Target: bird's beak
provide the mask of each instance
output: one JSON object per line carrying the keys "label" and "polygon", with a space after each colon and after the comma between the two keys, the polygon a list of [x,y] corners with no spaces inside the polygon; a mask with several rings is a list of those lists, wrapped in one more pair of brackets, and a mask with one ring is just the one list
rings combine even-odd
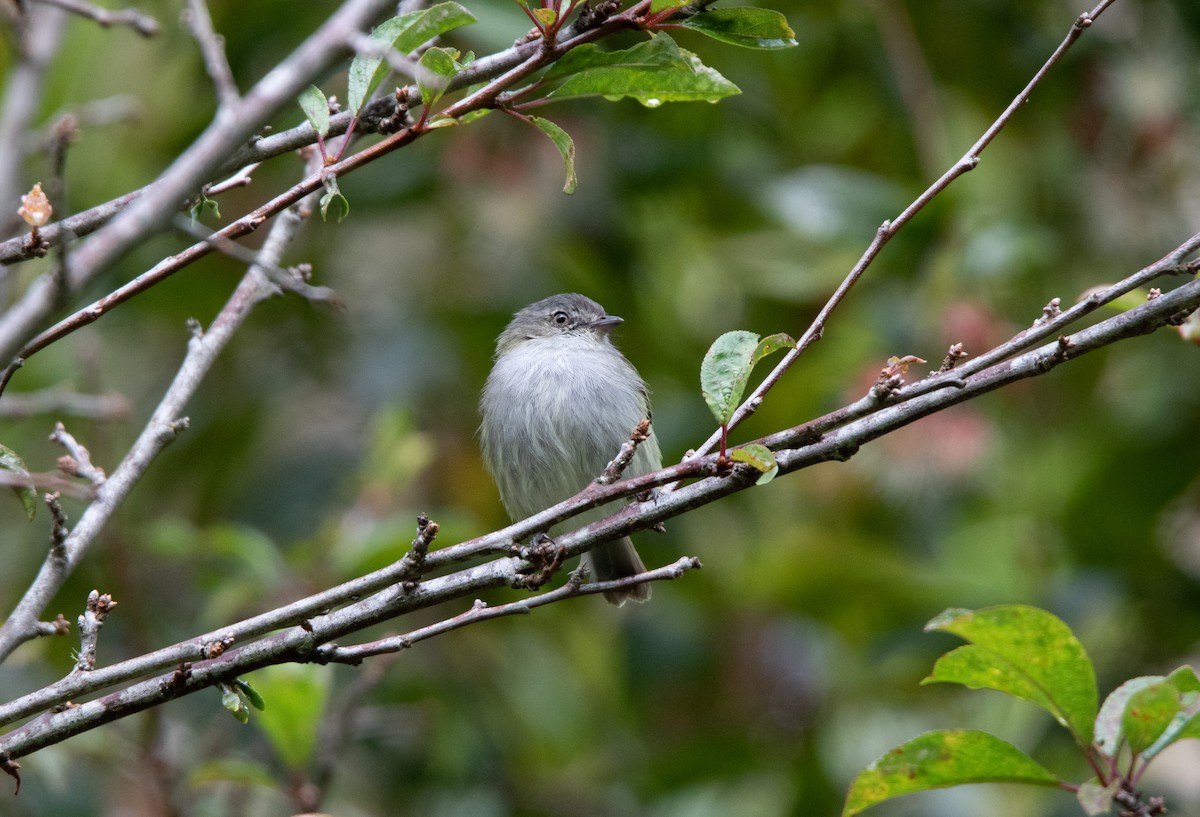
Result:
{"label": "bird's beak", "polygon": [[616,316],[606,315],[588,324],[589,328],[606,332],[623,322],[623,318]]}

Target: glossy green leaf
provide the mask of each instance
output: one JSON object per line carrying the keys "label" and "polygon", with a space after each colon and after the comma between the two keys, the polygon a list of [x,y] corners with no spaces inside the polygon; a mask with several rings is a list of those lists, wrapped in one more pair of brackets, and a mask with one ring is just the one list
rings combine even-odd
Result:
{"label": "glossy green leaf", "polygon": [[1012,782],[1055,787],[1061,783],[1056,776],[1011,744],[987,733],[969,730],[928,732],[895,748],[868,766],[852,783],[843,812],[843,817],[851,817],[876,804],[901,795],[965,784],[991,782]]}
{"label": "glossy green leaf", "polygon": [[749,7],[723,7],[713,9],[697,14],[682,21],[682,26],[728,44],[747,48],[771,50],[797,46],[795,33],[781,13],[768,9]]}
{"label": "glossy green leaf", "polygon": [[602,52],[595,44],[586,44],[573,49],[551,67],[544,77],[546,81],[562,81],[545,99],[554,100],[599,96],[612,100],[630,97],[649,107],[656,107],[664,102],[683,101],[716,101],[741,91],[715,70],[703,64],[696,55],[682,49],[668,36],[660,34],[628,49]]}
{"label": "glossy green leaf", "polygon": [[761,444],[751,443],[732,450],[729,454],[734,461],[748,464],[760,471],[761,475],[756,481],[756,485],[763,485],[771,481],[778,473],[778,465],[773,451]]}
{"label": "glossy green leaf", "polygon": [[459,54],[458,50],[439,47],[432,47],[425,51],[418,62],[418,71],[417,84],[424,104],[428,110],[440,99],[452,79],[462,67],[457,61]]}
{"label": "glossy green leaf", "polygon": [[559,151],[563,159],[565,172],[565,182],[562,191],[567,194],[571,194],[577,189],[577,179],[574,162],[575,156],[575,147],[572,139],[568,133],[554,122],[537,116],[530,116],[528,120],[549,137]]}
{"label": "glossy green leaf", "polygon": [[328,694],[331,673],[328,668],[312,665],[285,664],[267,667],[254,673],[253,678],[256,687],[272,705],[255,718],[255,723],[263,730],[273,750],[287,768],[294,770],[301,769],[310,761],[317,743],[317,732]]}
{"label": "glossy green leaf", "polygon": [[973,649],[953,651],[939,659],[929,677],[922,683],[941,682],[961,683],[971,688],[995,689],[1035,703],[1048,711],[1071,732],[1081,747],[1091,744],[1098,703],[1094,669],[1085,651],[1065,623],[1048,612],[1026,605],[1005,605],[978,610],[948,609],[928,623],[925,630],[951,632],[973,643]]}
{"label": "glossy green leaf", "polygon": [[[453,29],[476,21],[476,17],[464,7],[454,2],[443,2],[421,11],[403,14],[385,21],[375,28],[369,36],[373,39],[390,45],[397,53],[408,54],[429,40]],[[351,111],[358,112],[390,70],[382,56],[361,54],[352,61],[348,75],[348,106]]]}
{"label": "glossy green leaf", "polygon": [[9,448],[0,443],[0,470],[13,475],[20,484],[13,485],[12,489],[22,504],[29,521],[33,521],[36,515],[37,503],[37,494],[29,473],[22,458]]}
{"label": "glossy green leaf", "polygon": [[316,85],[311,85],[299,95],[298,102],[311,126],[322,138],[328,134],[330,120],[329,103],[323,92]]}
{"label": "glossy green leaf", "polygon": [[782,348],[795,347],[795,341],[786,334],[780,333],[761,339],[754,333],[743,330],[736,330],[724,334],[717,338],[707,352],[701,366],[701,387],[704,398],[718,423],[723,424],[728,422],[741,400],[754,366],[766,356]]}

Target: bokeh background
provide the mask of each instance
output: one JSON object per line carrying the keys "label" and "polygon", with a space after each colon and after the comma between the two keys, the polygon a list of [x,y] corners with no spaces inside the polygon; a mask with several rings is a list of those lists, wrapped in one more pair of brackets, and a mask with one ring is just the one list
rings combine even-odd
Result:
{"label": "bokeh background", "polygon": [[[685,817],[837,814],[852,776],[886,749],[927,729],[966,726],[1000,733],[1069,779],[1087,772],[1050,716],[992,693],[918,684],[954,639],[921,631],[945,607],[1027,602],[1067,619],[1095,659],[1102,695],[1127,678],[1200,661],[1200,356],[1166,331],[1129,342],[926,420],[867,447],[848,463],[821,465],[694,512],[638,539],[649,564],[695,554],[706,568],[656,588],[652,604],[618,611],[587,598],[456,632],[361,668],[289,668],[252,675],[269,708],[243,727],[223,710],[215,690],[84,735],[25,759],[22,795],[0,797],[1,815],[290,815],[297,786],[325,786],[324,809],[336,815],[643,815]],[[400,557],[422,510],[442,524],[442,544],[481,534],[507,521],[476,450],[477,402],[496,336],[514,309],[556,291],[584,291],[627,320],[617,340],[651,385],[663,454],[674,461],[712,431],[696,376],[703,352],[722,330],[800,333],[874,234],[970,146],[1048,57],[1082,7],[1057,0],[782,0],[799,45],[783,52],[744,51],[683,32],[677,38],[744,90],[717,105],[584,101],[542,109],[576,138],[580,190],[563,196],[561,159],[542,133],[498,114],[436,134],[341,181],[352,210],[344,223],[310,223],[287,261],[308,263],[348,304],[343,316],[289,297],[259,307],[188,409],[192,427],[165,451],[50,610],[74,619],[93,586],[120,601],[101,638],[100,661],[120,660],[336,583]],[[737,438],[796,424],[860,396],[891,354],[939,360],[953,341],[979,353],[1032,322],[1047,301],[1124,277],[1200,230],[1200,11],[1193,0],[1119,0],[1056,69],[971,171],[893,240],[826,331]],[[155,40],[74,19],[50,78],[43,119],[98,98],[135,109],[135,119],[86,123],[66,162],[69,205],[79,210],[148,183],[207,124],[214,100],[194,44],[177,24],[181,2],[143,0],[165,29]],[[125,421],[68,423],[111,471],[182,360],[188,316],[209,322],[240,277],[238,264],[212,257],[30,360],[10,389],[61,387],[126,394],[134,409]],[[263,75],[326,16],[332,3],[210,2],[242,88]],[[987,785],[911,797],[878,808],[879,815],[1077,815],[1069,794]],[[25,523],[18,502],[3,502],[2,606],[9,610],[45,554],[48,522]],[[51,681],[69,669],[73,637],[27,644],[0,671],[4,699]],[[1166,794],[1173,814],[1200,814],[1200,747],[1191,743],[1164,754],[1144,788]],[[513,2],[472,0],[479,22],[450,39],[482,55],[506,47],[529,27]],[[59,452],[45,439],[57,416],[0,421],[3,440],[37,470],[51,470]],[[251,186],[220,197],[221,215],[234,218],[297,178],[301,162],[284,157],[259,169]],[[133,276],[186,242],[169,234],[132,253],[90,296]],[[437,610],[378,632],[411,628],[457,609]],[[44,178],[45,157],[29,156],[28,181]],[[344,98],[345,75],[331,75],[321,87]],[[280,129],[302,121],[298,107],[277,117]]]}

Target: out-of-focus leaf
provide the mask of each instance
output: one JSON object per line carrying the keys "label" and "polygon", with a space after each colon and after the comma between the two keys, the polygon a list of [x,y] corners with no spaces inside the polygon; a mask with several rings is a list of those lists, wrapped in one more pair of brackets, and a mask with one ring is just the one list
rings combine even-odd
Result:
{"label": "out-of-focus leaf", "polygon": [[763,444],[751,443],[732,450],[729,455],[734,461],[746,463],[760,471],[761,475],[756,481],[756,485],[763,485],[771,481],[777,474],[779,469],[774,453]]}
{"label": "out-of-focus leaf", "polygon": [[328,669],[314,665],[285,664],[267,667],[253,674],[255,686],[270,705],[255,718],[256,724],[262,729],[274,751],[287,768],[294,770],[302,768],[311,758],[317,742],[317,730],[328,693],[330,674]]}
{"label": "out-of-focus leaf", "polygon": [[328,134],[330,120],[329,103],[323,92],[316,85],[311,85],[299,95],[298,102],[314,131],[323,138]]}
{"label": "out-of-focus leaf", "polygon": [[670,9],[679,8],[687,4],[688,0],[652,0],[650,11],[652,15]]}
{"label": "out-of-focus leaf", "polygon": [[459,54],[457,50],[438,47],[432,47],[425,51],[418,62],[418,73],[417,82],[423,103],[428,111],[443,94],[450,81],[462,67],[457,61]]}
{"label": "out-of-focus leaf", "polygon": [[0,443],[0,471],[4,471],[14,475],[22,484],[13,485],[12,489],[24,507],[28,519],[32,522],[36,515],[37,501],[36,491],[29,473],[22,458],[9,448]]}
{"label": "out-of-focus leaf", "polygon": [[[397,53],[408,54],[429,40],[453,29],[476,21],[476,17],[464,7],[454,2],[443,2],[421,11],[406,13],[385,21],[375,28],[369,36],[373,39],[390,45]],[[389,66],[382,56],[361,54],[352,61],[348,74],[348,104],[351,111],[357,113],[389,71]]]}
{"label": "out-of-focus leaf", "polygon": [[575,147],[572,139],[566,131],[555,123],[542,117],[530,116],[529,120],[551,139],[563,158],[565,173],[564,193],[569,194],[573,193],[577,187],[577,179],[574,162],[575,156]]}
{"label": "out-of-focus leaf", "polygon": [[955,682],[974,688],[996,689],[1042,706],[1071,731],[1080,746],[1091,744],[1098,702],[1094,669],[1085,651],[1066,624],[1046,611],[1024,605],[1006,605],[977,610],[949,609],[928,623],[925,629],[953,633],[973,643],[974,649],[957,649],[938,660],[932,674],[922,682]]}
{"label": "out-of-focus leaf", "polygon": [[723,7],[709,10],[692,16],[681,22],[682,26],[726,43],[747,48],[772,50],[797,46],[794,32],[783,15],[775,10],[750,7]]}
{"label": "out-of-focus leaf", "polygon": [[843,817],[851,817],[876,804],[901,795],[971,783],[1010,782],[1056,787],[1060,782],[1058,778],[1015,746],[987,733],[969,730],[929,732],[895,748],[868,766],[852,783],[843,812]]}
{"label": "out-of-focus leaf", "polygon": [[551,67],[543,79],[550,81],[562,80],[561,84],[548,94],[546,99],[555,100],[600,96],[613,100],[630,97],[649,107],[656,107],[664,102],[683,101],[715,101],[741,92],[738,88],[715,70],[703,64],[696,55],[682,49],[668,36],[661,34],[625,50],[603,51],[593,44],[586,44],[573,49]]}
{"label": "out-of-focus leaf", "polygon": [[238,757],[224,757],[203,763],[189,770],[187,778],[190,785],[195,786],[211,783],[235,783],[262,787],[276,792],[280,783],[267,767],[244,756]]}

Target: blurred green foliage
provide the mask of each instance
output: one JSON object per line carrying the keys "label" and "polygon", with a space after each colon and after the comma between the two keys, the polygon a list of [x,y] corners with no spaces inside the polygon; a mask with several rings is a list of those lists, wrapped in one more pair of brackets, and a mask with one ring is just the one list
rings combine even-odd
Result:
{"label": "blurred green foliage", "polygon": [[[697,511],[639,539],[648,563],[696,554],[706,568],[658,589],[651,605],[617,611],[589,598],[462,630],[359,668],[301,668],[305,693],[280,701],[277,679],[248,678],[272,705],[317,720],[326,687],[349,738],[230,718],[215,689],[25,758],[23,791],[0,806],[5,815],[290,814],[307,773],[330,787],[323,808],[333,814],[746,816],[836,814],[851,778],[875,756],[928,728],[979,727],[1020,745],[1056,773],[1078,776],[1077,759],[1048,716],[998,699],[917,684],[952,639],[921,634],[921,625],[943,607],[1029,602],[1065,618],[1094,658],[1102,686],[1195,661],[1200,623],[1200,381],[1196,351],[1165,332],[1115,347],[888,436],[843,464],[828,463]],[[799,47],[766,53],[728,47],[686,30],[674,35],[744,91],[716,105],[564,102],[551,115],[575,139],[579,191],[564,197],[561,156],[537,129],[498,115],[436,133],[340,182],[353,210],[343,223],[312,221],[291,254],[348,303],[343,317],[288,297],[265,304],[250,319],[188,410],[192,425],[159,459],[51,609],[73,619],[94,586],[121,602],[102,633],[99,661],[116,661],[295,598],[401,556],[422,510],[442,524],[441,543],[469,538],[507,521],[476,451],[476,402],[496,336],[513,310],[555,291],[583,291],[626,319],[618,342],[654,389],[655,425],[667,461],[705,439],[714,426],[698,389],[699,362],[715,336],[732,329],[799,334],[875,233],[966,150],[1057,46],[1080,7],[1041,0],[784,0]],[[1200,186],[1200,6],[1189,0],[1121,0],[1085,35],[970,172],[890,243],[826,331],[733,442],[797,423],[862,395],[890,355],[916,354],[936,363],[954,341],[977,354],[1035,320],[1045,302],[1126,276],[1195,233]],[[79,210],[147,183],[206,125],[215,103],[194,44],[175,24],[180,3],[143,0],[165,29],[155,40],[73,19],[51,76],[43,115],[121,93],[137,99],[137,120],[84,126],[66,161],[70,208]],[[208,322],[237,282],[237,264],[210,257],[31,360],[10,387],[121,391],[137,406],[127,423],[67,422],[100,466],[114,468],[182,359],[188,316]],[[211,3],[242,89],[263,75],[327,15],[329,3]],[[987,786],[918,796],[879,807],[878,814],[1076,814],[1068,798]],[[48,523],[5,494],[0,598],[9,609],[45,555]],[[53,680],[68,670],[74,637],[27,644],[0,672],[4,699]],[[454,34],[453,45],[482,55],[510,44],[530,27],[514,2],[465,3],[481,21]],[[1165,753],[1145,790],[1164,792],[1174,814],[1200,813],[1195,745]],[[221,215],[233,219],[297,178],[301,162],[282,158],[258,169],[251,185],[220,196]],[[60,452],[45,439],[56,417],[4,422],[2,439],[35,471],[51,470]],[[185,241],[165,235],[123,260],[104,285],[133,277]],[[335,756],[297,770],[296,749],[310,740]],[[324,93],[345,98],[344,72],[320,83]],[[45,158],[30,156],[29,182],[45,178]],[[456,611],[441,609],[402,623],[404,630]],[[279,129],[302,121],[295,105],[278,115]]]}

